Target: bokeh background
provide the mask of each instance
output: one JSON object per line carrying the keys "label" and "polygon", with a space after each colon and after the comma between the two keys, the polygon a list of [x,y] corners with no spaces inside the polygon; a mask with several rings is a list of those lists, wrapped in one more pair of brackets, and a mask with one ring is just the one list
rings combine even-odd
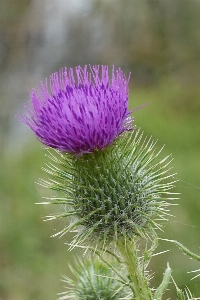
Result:
{"label": "bokeh background", "polygon": [[[67,251],[66,241],[70,241],[70,235],[59,239],[49,237],[62,226],[61,222],[43,222],[43,217],[53,212],[55,207],[35,205],[42,197],[52,193],[35,184],[39,177],[48,177],[41,169],[48,160],[45,156],[45,152],[30,130],[17,119],[16,115],[23,110],[23,105],[29,101],[28,91],[55,71],[63,67],[89,64],[104,64],[120,66],[127,75],[131,72],[130,93],[130,109],[149,102],[148,106],[135,113],[135,122],[146,134],[158,140],[158,147],[165,144],[163,155],[172,153],[174,158],[173,166],[179,180],[175,191],[181,193],[177,206],[172,206],[172,213],[176,217],[171,217],[160,237],[177,239],[200,255],[200,82],[200,0],[194,0],[16,0],[0,0],[0,119],[1,133],[0,212],[0,300],[36,300],[45,299],[52,300],[57,298],[56,294],[63,291],[63,284],[60,280],[62,274],[69,274],[68,263],[72,262],[74,253]],[[171,250],[153,259],[150,268],[155,274],[152,284],[158,286],[168,261],[173,270],[173,276],[180,288],[187,285],[197,298],[200,294],[200,277],[191,281],[193,275],[186,272],[200,268],[200,264],[191,260],[185,256],[171,244],[161,242],[158,251]],[[170,283],[171,291],[166,293],[166,298],[175,299],[173,283]]]}

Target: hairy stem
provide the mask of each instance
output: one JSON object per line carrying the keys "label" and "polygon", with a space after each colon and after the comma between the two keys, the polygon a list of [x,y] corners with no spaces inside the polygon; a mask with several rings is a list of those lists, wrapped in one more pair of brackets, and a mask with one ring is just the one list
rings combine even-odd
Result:
{"label": "hairy stem", "polygon": [[150,290],[147,277],[146,277],[139,259],[138,254],[135,243],[134,241],[126,241],[126,244],[122,239],[118,244],[118,248],[120,252],[124,259],[124,261],[126,265],[128,273],[128,277],[130,281],[130,285],[133,292],[133,299],[136,300],[151,300],[152,298],[151,290]]}

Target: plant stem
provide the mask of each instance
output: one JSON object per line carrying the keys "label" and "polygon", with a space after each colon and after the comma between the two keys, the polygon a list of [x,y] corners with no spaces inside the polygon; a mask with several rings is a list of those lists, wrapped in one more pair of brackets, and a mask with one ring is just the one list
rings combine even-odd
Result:
{"label": "plant stem", "polygon": [[151,290],[150,290],[147,277],[145,275],[143,268],[139,259],[135,243],[134,241],[127,241],[121,240],[118,244],[118,248],[120,252],[124,259],[127,269],[128,273],[128,277],[130,281],[130,285],[133,292],[133,299],[136,300],[151,300],[152,298]]}

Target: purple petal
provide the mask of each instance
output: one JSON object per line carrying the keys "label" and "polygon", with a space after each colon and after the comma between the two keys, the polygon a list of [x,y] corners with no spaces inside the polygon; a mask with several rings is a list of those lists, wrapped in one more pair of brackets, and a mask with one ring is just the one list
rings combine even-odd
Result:
{"label": "purple petal", "polygon": [[134,129],[132,125],[133,117],[129,117],[131,113],[128,109],[128,81],[120,68],[115,71],[113,66],[111,79],[110,79],[107,66],[97,66],[89,67],[85,66],[84,68],[78,67],[74,70],[65,68],[54,74],[50,77],[49,83],[50,89],[47,84],[41,83],[40,88],[34,89],[30,93],[32,108],[27,110],[27,115],[21,115],[21,120],[31,128],[42,143],[53,148],[78,155],[85,153],[90,153],[97,149],[103,149],[110,144],[124,131]]}

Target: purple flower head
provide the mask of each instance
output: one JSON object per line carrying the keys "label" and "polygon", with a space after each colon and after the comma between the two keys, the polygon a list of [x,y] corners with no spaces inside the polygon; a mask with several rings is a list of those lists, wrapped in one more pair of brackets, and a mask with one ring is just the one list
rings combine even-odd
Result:
{"label": "purple flower head", "polygon": [[128,109],[128,80],[119,68],[115,71],[113,66],[111,78],[109,77],[108,68],[107,66],[98,67],[100,66],[89,67],[85,66],[84,68],[78,67],[74,70],[65,68],[51,75],[49,82],[41,83],[40,88],[34,89],[30,92],[32,110],[26,107],[28,115],[22,115],[22,121],[31,128],[42,143],[53,148],[78,155],[92,152],[96,149],[103,149],[114,141],[119,135],[125,131],[134,129],[132,126],[133,117],[129,117],[131,113]]}

